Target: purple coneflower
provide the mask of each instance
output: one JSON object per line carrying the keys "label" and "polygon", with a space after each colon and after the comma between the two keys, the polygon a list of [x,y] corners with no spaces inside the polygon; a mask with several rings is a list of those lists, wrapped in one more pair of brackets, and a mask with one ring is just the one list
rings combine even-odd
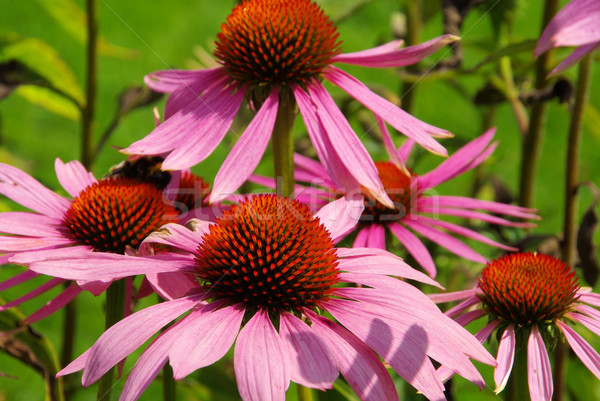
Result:
{"label": "purple coneflower", "polygon": [[[526,352],[527,375],[531,401],[550,401],[553,391],[553,382],[548,350],[564,336],[571,348],[591,372],[600,379],[600,356],[583,337],[570,327],[578,323],[600,336],[600,312],[594,307],[600,307],[600,296],[581,287],[575,274],[566,263],[546,255],[534,253],[509,254],[490,263],[483,270],[477,287],[472,290],[430,296],[437,302],[463,301],[445,313],[464,326],[479,318],[486,317],[488,324],[475,335],[482,343],[496,331],[499,342],[497,361],[498,365],[494,374],[497,393],[504,389],[512,370],[516,352]],[[445,380],[452,374],[444,368],[440,374]],[[480,307],[470,311],[475,305]]]}
{"label": "purple coneflower", "polygon": [[568,57],[550,72],[550,76],[564,71],[578,62],[581,58],[600,47],[600,1],[596,0],[572,0],[553,18],[545,29],[540,38],[534,51],[535,57],[555,47],[572,46],[577,47]]}
{"label": "purple coneflower", "polygon": [[450,133],[416,119],[393,104],[370,91],[364,84],[332,64],[345,63],[368,67],[398,67],[412,64],[458,39],[451,35],[441,36],[420,45],[399,49],[402,41],[394,41],[375,48],[355,53],[342,54],[336,27],[316,4],[309,0],[246,0],[234,8],[218,35],[215,56],[221,67],[196,71],[172,70],[154,72],[146,77],[146,83],[154,90],[171,94],[166,104],[165,121],[146,137],[127,148],[124,152],[150,155],[168,153],[163,165],[165,169],[181,169],[190,167],[205,159],[221,141],[229,129],[244,99],[258,112],[232,149],[216,176],[210,201],[219,201],[237,189],[255,169],[264,153],[274,128],[278,112],[285,101],[288,108],[297,102],[311,140],[326,168],[332,168],[331,163],[341,163],[349,168],[353,177],[384,203],[389,202],[382,190],[373,161],[345,118],[321,82],[322,77],[335,84],[398,130],[433,152],[444,155],[447,151],[431,136],[448,137]]}
{"label": "purple coneflower", "polygon": [[[433,170],[423,175],[418,175],[406,168],[406,162],[415,142],[409,140],[396,151],[386,129],[381,127],[391,161],[375,163],[380,178],[388,195],[395,205],[390,209],[376,200],[367,192],[349,182],[348,173],[338,170],[337,176],[330,176],[325,168],[316,161],[300,155],[295,155],[296,179],[314,186],[296,188],[296,196],[308,203],[320,205],[341,194],[362,193],[366,205],[361,214],[356,208],[342,211],[359,219],[353,246],[386,249],[386,230],[390,231],[431,277],[437,273],[431,256],[423,243],[414,233],[421,235],[459,256],[476,262],[487,263],[487,259],[452,235],[456,234],[503,249],[511,250],[515,249],[492,240],[468,228],[442,220],[437,216],[454,216],[482,221],[499,225],[518,227],[531,227],[530,223],[510,221],[492,214],[502,214],[523,219],[537,219],[534,210],[496,202],[480,200],[467,197],[433,195],[432,190],[437,186],[476,167],[489,157],[496,147],[496,143],[491,143],[495,130],[491,129],[478,138],[468,143]],[[273,186],[273,180],[254,176],[250,179],[257,183]]]}
{"label": "purple coneflower", "polygon": [[[194,219],[190,229],[177,224],[170,224],[146,238],[139,252],[156,253],[143,261],[153,269],[161,270],[163,264],[180,265],[180,270],[196,278],[196,284],[186,296],[146,308],[122,320],[106,331],[91,348],[62,371],[61,375],[83,369],[83,386],[91,384],[171,321],[190,312],[160,334],[137,360],[121,395],[121,400],[134,400],[142,393],[167,361],[172,365],[175,378],[179,379],[222,358],[235,342],[234,369],[240,395],[244,401],[284,400],[290,380],[308,387],[320,389],[331,388],[340,371],[362,400],[398,400],[397,392],[379,356],[429,399],[444,400],[443,388],[430,357],[482,387],[483,380],[468,358],[494,364],[492,359],[477,340],[458,324],[440,312],[432,301],[416,288],[395,276],[437,285],[434,281],[385,251],[361,248],[347,249],[333,247],[335,238],[356,222],[349,219],[338,219],[330,225],[329,211],[337,208],[324,208],[314,216],[307,206],[298,201],[272,195],[257,195],[227,209],[215,224]],[[336,320],[324,316],[325,311]]]}
{"label": "purple coneflower", "polygon": [[[179,221],[183,215],[174,205],[187,205],[191,208],[196,203],[183,196],[167,200],[167,192],[173,194],[177,191],[165,182],[163,188],[148,180],[119,176],[97,180],[77,160],[65,164],[57,158],[55,165],[58,180],[62,186],[74,199],[69,199],[55,193],[24,172],[10,165],[0,164],[0,193],[34,212],[10,212],[0,213],[0,233],[9,235],[0,235],[0,252],[5,253],[0,262],[25,265],[29,267],[26,271],[0,283],[0,291],[33,279],[40,274],[54,277],[33,291],[0,307],[0,311],[15,306],[50,290],[75,276],[77,282],[73,283],[47,304],[26,319],[27,323],[32,323],[60,309],[84,289],[96,295],[102,293],[114,280],[137,274],[151,273],[141,259],[131,255],[146,236],[166,223]],[[176,185],[205,187],[202,181],[186,173],[175,175],[179,178],[171,181]],[[108,278],[105,273],[106,269],[116,265],[122,267]]]}

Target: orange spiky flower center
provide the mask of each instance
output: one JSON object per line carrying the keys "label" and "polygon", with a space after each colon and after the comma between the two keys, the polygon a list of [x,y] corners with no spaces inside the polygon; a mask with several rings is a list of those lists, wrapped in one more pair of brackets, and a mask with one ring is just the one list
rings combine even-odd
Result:
{"label": "orange spiky flower center", "polygon": [[209,188],[210,186],[208,182],[190,172],[185,171],[181,173],[176,198],[175,197],[176,207],[185,206],[186,210],[191,210],[203,206],[210,191]]}
{"label": "orange spiky flower center", "polygon": [[177,212],[175,208],[163,202],[162,191],[151,183],[138,182],[134,179],[118,177],[100,180],[84,189],[74,200],[64,216],[63,224],[74,239],[83,244],[92,246],[95,251],[124,254],[127,246],[137,248],[143,239],[149,234],[165,224],[176,221]]}
{"label": "orange spiky flower center", "polygon": [[209,288],[213,299],[226,299],[230,304],[241,303],[251,310],[262,309],[277,312],[284,310],[299,311],[303,308],[316,308],[334,289],[334,285],[338,283],[337,255],[329,233],[318,218],[314,217],[307,206],[295,200],[274,195],[259,195],[241,202],[225,212],[209,230],[198,248],[196,259],[196,275]]}
{"label": "orange spiky flower center", "polygon": [[331,62],[331,58],[341,52],[341,43],[338,39],[337,29],[318,5],[309,0],[247,0],[236,6],[221,27],[221,31],[217,36],[215,56],[224,67],[229,76],[240,84],[249,84],[253,87],[266,86],[268,91],[273,84],[301,84],[316,76]]}
{"label": "orange spiky flower center", "polygon": [[479,286],[482,292],[480,296],[489,313],[509,323],[519,326],[527,326],[552,322],[569,311],[577,297],[576,293],[580,287],[575,273],[566,263],[546,255],[534,253],[517,253],[509,254],[490,263],[483,269],[479,282]]}
{"label": "orange spiky flower center", "polygon": [[379,202],[367,191],[363,189],[363,195],[365,199],[365,208],[359,222],[366,223],[384,223],[399,220],[408,215],[411,209],[411,204],[415,195],[411,189],[411,183],[413,176],[408,174],[390,162],[375,162],[379,177],[387,194],[394,204],[394,209],[389,208]]}

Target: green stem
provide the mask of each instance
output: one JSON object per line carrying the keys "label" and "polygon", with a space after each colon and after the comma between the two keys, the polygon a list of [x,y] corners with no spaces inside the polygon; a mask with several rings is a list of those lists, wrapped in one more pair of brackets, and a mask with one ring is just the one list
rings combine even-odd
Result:
{"label": "green stem", "polygon": [[[574,103],[570,124],[567,145],[566,169],[565,174],[565,205],[563,229],[563,240],[561,250],[562,260],[573,267],[576,257],[575,253],[577,220],[577,191],[579,176],[579,151],[581,139],[581,130],[584,112],[588,98],[591,73],[592,57],[588,54],[580,61],[579,72]],[[560,401],[564,400],[567,352],[567,347],[560,342],[554,352],[554,390],[553,401]]]}
{"label": "green stem", "polygon": [[314,392],[312,389],[298,384],[297,387],[297,391],[298,401],[314,401],[316,400]]}
{"label": "green stem", "polygon": [[[121,279],[112,283],[106,291],[106,309],[105,328],[107,329],[122,319],[124,315],[126,286],[125,279]],[[97,397],[97,400],[109,401],[113,385],[114,367],[113,367],[103,375],[99,382]]]}
{"label": "green stem", "polygon": [[168,362],[167,362],[162,370],[163,392],[163,401],[176,401],[176,383],[173,376],[173,372],[172,368]]}
{"label": "green stem", "polygon": [[[407,25],[406,44],[408,46],[414,45],[420,42],[422,26],[421,22],[422,18],[421,12],[422,8],[422,0],[413,0],[406,3],[406,20]],[[402,85],[400,99],[401,97],[402,107],[405,111],[410,113],[413,107],[414,101],[414,96],[416,92],[416,84],[405,81],[403,81]],[[416,72],[419,70],[418,63],[406,67],[407,71],[412,72]]]}
{"label": "green stem", "polygon": [[[541,147],[542,135],[546,118],[546,105],[544,101],[534,103],[532,108],[530,121],[528,130],[523,142],[522,151],[522,158],[520,182],[520,197],[519,201],[522,206],[529,207],[533,206],[533,200],[535,185],[535,179]],[[535,89],[543,89],[547,83],[546,77],[552,60],[552,51],[548,51],[541,55],[536,62],[536,72]],[[546,27],[549,22],[556,13],[558,9],[559,0],[546,0],[541,31]]]}
{"label": "green stem", "polygon": [[[73,359],[74,344],[77,312],[77,297],[65,305],[64,309],[63,334],[63,340],[61,357],[60,362],[63,367],[68,365]],[[67,375],[60,378],[63,380],[65,391],[65,395],[66,399],[70,399],[74,389],[74,387],[70,385],[73,381],[73,375]],[[70,281],[65,284],[65,288],[71,285]]]}
{"label": "green stem", "polygon": [[86,102],[82,114],[82,144],[81,153],[82,163],[85,167],[89,168],[93,162],[92,157],[92,136],[95,108],[96,100],[97,78],[97,47],[98,25],[98,5],[96,0],[86,0],[87,10],[87,31],[86,76]]}
{"label": "green stem", "polygon": [[517,337],[516,349],[513,366],[505,393],[504,401],[521,401],[530,399],[528,383],[527,358],[527,342],[528,336]]}
{"label": "green stem", "polygon": [[279,105],[275,124],[272,136],[272,141],[276,186],[276,194],[284,196],[292,196],[294,191],[293,133],[293,126],[296,113],[296,103],[292,92],[290,88],[286,86],[279,87]]}

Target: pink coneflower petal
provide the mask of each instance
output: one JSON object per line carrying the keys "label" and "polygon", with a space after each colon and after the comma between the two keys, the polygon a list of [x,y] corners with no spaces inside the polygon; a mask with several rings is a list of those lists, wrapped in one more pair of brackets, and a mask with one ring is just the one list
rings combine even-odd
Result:
{"label": "pink coneflower petal", "polygon": [[402,222],[410,228],[423,236],[445,248],[451,252],[466,259],[481,263],[487,263],[487,259],[462,242],[448,234],[427,225],[414,221],[406,220]]}
{"label": "pink coneflower petal", "polygon": [[594,42],[600,41],[600,27],[598,23],[600,20],[600,3],[596,0],[572,0],[553,18],[544,30],[533,53],[535,57],[548,50],[554,47],[567,46],[579,46],[588,44]]}
{"label": "pink coneflower petal", "polygon": [[158,71],[152,72],[144,77],[144,81],[152,90],[163,93],[169,93],[173,92],[182,86],[189,85],[200,80],[204,80],[213,76],[215,72],[222,71],[222,67],[217,67],[219,68],[195,70],[179,70],[175,69]]}
{"label": "pink coneflower petal", "polygon": [[590,293],[580,292],[579,299],[582,301],[594,306],[600,307],[600,294],[594,293]]}
{"label": "pink coneflower petal", "polygon": [[397,40],[372,49],[351,53],[340,54],[332,58],[333,62],[345,63],[367,67],[385,68],[386,67],[400,67],[414,64],[445,46],[461,39],[455,35],[446,34],[425,42],[421,44],[399,49],[398,47],[402,44],[402,40]]}
{"label": "pink coneflower petal", "polygon": [[[595,334],[600,336],[600,322],[598,319],[600,316],[600,312],[593,308],[588,308],[596,313],[589,316],[578,313],[571,312],[566,315],[565,316],[583,325]],[[580,310],[577,307],[576,310]]]}
{"label": "pink coneflower petal", "polygon": [[[533,325],[529,338],[527,348],[527,370],[530,396],[532,401],[546,401],[551,399],[553,391],[553,382],[550,362],[545,345],[537,325]],[[565,331],[561,325],[562,321],[556,320],[560,327]]]}
{"label": "pink coneflower petal", "polygon": [[467,170],[467,168],[477,156],[481,154],[490,143],[495,133],[495,128],[491,128],[479,137],[460,148],[459,150],[433,170],[419,177],[420,188],[425,189],[434,187],[458,175]]}
{"label": "pink coneflower petal", "polygon": [[394,206],[383,188],[374,163],[364,146],[352,129],[347,120],[335,103],[331,96],[323,86],[315,81],[307,87],[310,97],[316,105],[319,118],[334,150],[342,162],[349,170],[360,184],[369,190],[382,203],[387,206],[391,207]]}
{"label": "pink coneflower petal", "polygon": [[170,362],[173,368],[174,379],[179,380],[197,369],[210,365],[223,357],[233,344],[241,326],[244,310],[236,306],[232,306],[216,310],[212,305],[191,313],[177,328],[177,341],[171,348],[169,355]]}
{"label": "pink coneflower petal", "polygon": [[383,225],[377,224],[372,224],[370,227],[370,232],[368,237],[367,248],[376,248],[384,250],[386,249],[386,242],[385,229]]}
{"label": "pink coneflower petal", "polygon": [[450,302],[472,298],[476,293],[474,289],[468,289],[470,290],[465,290],[447,293],[442,293],[428,294],[428,296],[433,302],[438,303],[443,303]]}
{"label": "pink coneflower petal", "polygon": [[151,306],[140,311],[120,321],[104,332],[89,351],[82,380],[82,384],[86,386],[96,381],[112,367],[140,346],[159,330],[169,322],[197,305],[198,298],[188,297]]}
{"label": "pink coneflower petal", "polygon": [[62,292],[56,297],[49,301],[41,308],[24,319],[23,322],[25,324],[32,324],[52,314],[57,311],[63,307],[72,300],[80,293],[84,290],[74,283],[72,283],[67,289]]}
{"label": "pink coneflower petal", "polygon": [[446,149],[433,139],[432,135],[443,137],[453,136],[448,131],[432,126],[421,121],[412,116],[388,101],[372,92],[367,86],[349,74],[335,67],[331,66],[324,72],[324,77],[345,91],[377,115],[408,137],[414,140],[428,150],[436,154],[447,156]]}
{"label": "pink coneflower petal", "polygon": [[215,203],[220,201],[239,188],[254,171],[261,159],[269,142],[275,123],[279,102],[279,93],[275,88],[265,101],[253,119],[226,158],[218,172],[215,178],[212,190],[209,199],[209,203]]}
{"label": "pink coneflower petal", "polygon": [[404,278],[418,281],[441,288],[441,285],[431,278],[408,265],[396,256],[385,251],[380,254],[374,253],[379,249],[369,248],[353,248],[350,250],[359,252],[364,251],[360,258],[344,257],[347,253],[347,249],[338,248],[338,254],[341,258],[338,266],[340,270],[352,273],[375,275],[381,274],[399,276]]}
{"label": "pink coneflower petal", "polygon": [[77,197],[82,190],[91,185],[97,181],[93,174],[86,169],[80,162],[75,160],[64,164],[58,157],[55,161],[55,169],[60,185],[73,197]]}
{"label": "pink coneflower petal", "polygon": [[509,325],[505,330],[499,343],[497,357],[498,365],[494,372],[494,378],[496,385],[495,393],[497,394],[504,389],[508,381],[513,366],[516,346],[516,338],[513,325]]}
{"label": "pink coneflower petal", "polygon": [[161,297],[166,300],[171,300],[183,297],[189,293],[189,291],[196,287],[197,283],[192,275],[185,273],[177,273],[172,272],[168,273],[152,273],[146,274],[146,280],[142,282],[145,283],[149,286],[144,293],[142,287],[138,291],[137,297],[142,298],[155,292]]}
{"label": "pink coneflower petal", "polygon": [[548,75],[550,77],[561,73],[568,69],[574,65],[586,55],[594,51],[600,47],[600,41],[584,45],[577,48],[566,58],[560,64],[550,71]]}
{"label": "pink coneflower petal", "polygon": [[70,201],[58,195],[44,186],[26,173],[15,167],[0,163],[0,193],[27,208],[50,217],[58,219],[62,219],[65,211],[70,206]]}
{"label": "pink coneflower petal", "polygon": [[535,227],[535,223],[519,222],[515,222],[481,212],[471,210],[443,207],[428,207],[419,205],[419,212],[446,215],[458,217],[462,217],[467,219],[478,220],[493,224],[508,226],[512,227],[529,228]]}
{"label": "pink coneflower petal", "polygon": [[[179,170],[187,168],[205,159],[216,147],[221,141],[230,127],[243,99],[243,90],[235,91],[231,87],[222,88],[216,85],[207,90],[203,96],[181,109],[170,118],[156,128],[147,136],[141,140],[134,143],[122,152],[133,154],[161,154],[171,151],[162,164],[162,168],[168,170]],[[212,128],[204,131],[200,134],[193,131],[199,126]]]}
{"label": "pink coneflower petal", "polygon": [[64,235],[58,226],[61,222],[54,218],[35,213],[25,212],[4,212],[0,214],[0,232],[7,234],[22,235],[36,237],[63,237]]}
{"label": "pink coneflower petal", "polygon": [[455,315],[463,312],[469,308],[480,303],[480,301],[478,297],[474,296],[472,297],[467,299],[456,305],[445,312],[446,315],[451,317],[455,316]]}
{"label": "pink coneflower petal", "polygon": [[360,399],[364,401],[398,401],[398,396],[393,381],[378,356],[355,335],[329,320],[307,311],[312,323],[312,328],[327,344],[336,360],[339,370]]}
{"label": "pink coneflower petal", "polygon": [[260,309],[242,329],[239,333],[234,352],[234,366],[236,379],[242,400],[285,401],[285,393],[290,380],[286,362],[286,357],[283,352],[281,341],[266,312]]}
{"label": "pink coneflower petal", "polygon": [[41,261],[50,260],[63,260],[67,258],[73,258],[82,259],[86,258],[92,254],[93,250],[90,246],[84,245],[79,246],[75,245],[74,246],[64,247],[53,249],[44,249],[17,254],[11,257],[9,261],[12,263],[29,266],[30,264]]}
{"label": "pink coneflower petal", "polygon": [[137,399],[145,390],[159,373],[168,360],[168,353],[171,346],[178,341],[175,330],[170,330],[160,334],[141,355],[138,359],[133,369],[129,374],[120,396],[119,401],[132,401]]}
{"label": "pink coneflower petal", "polygon": [[[162,244],[192,251],[196,249],[203,235],[208,232],[209,222],[198,220],[192,220],[186,225],[193,225],[193,230],[185,226],[172,223],[165,225],[158,231],[151,233],[142,243],[139,250],[141,255],[151,254],[150,250],[153,243]],[[182,255],[182,258],[189,258],[189,255],[186,256]]]}
{"label": "pink coneflower petal", "polygon": [[362,197],[356,196],[345,196],[333,202],[328,203],[314,215],[319,218],[322,224],[326,227],[334,241],[344,236],[354,229],[364,209],[364,203]]}
{"label": "pink coneflower petal", "polygon": [[64,280],[56,278],[54,278],[41,285],[34,290],[12,301],[8,302],[3,305],[0,305],[0,312],[7,310],[15,306],[17,306],[42,294],[54,288],[64,282]]}
{"label": "pink coneflower petal", "polygon": [[368,236],[369,236],[370,231],[369,226],[362,227],[364,228],[359,229],[357,234],[353,243],[353,248],[362,248],[367,247]]}
{"label": "pink coneflower petal", "polygon": [[302,385],[312,388],[317,388],[323,390],[332,388],[334,383],[338,376],[338,370],[327,347],[314,331],[306,323],[294,316],[288,313],[282,313],[280,316],[280,329],[279,331],[285,355],[287,356],[290,375],[291,380]]}
{"label": "pink coneflower petal", "polygon": [[4,281],[0,282],[0,291],[3,291],[7,289],[22,283],[30,280],[38,276],[38,274],[33,272],[29,270],[27,270],[14,276]]}
{"label": "pink coneflower petal", "polygon": [[432,278],[435,278],[436,274],[436,268],[433,260],[429,252],[423,243],[411,232],[400,224],[394,223],[388,225],[389,229],[406,249]]}
{"label": "pink coneflower petal", "polygon": [[[317,177],[322,179],[324,184],[326,183],[327,186],[334,186],[325,168],[321,164],[314,160],[308,157],[301,155],[297,153],[294,153],[294,163],[300,171],[303,171],[312,174],[312,177],[316,178]],[[306,181],[312,184],[311,180]],[[299,177],[298,180],[302,180]],[[322,184],[319,181],[318,184]]]}
{"label": "pink coneflower petal", "polygon": [[[579,304],[573,309],[576,311],[586,315],[587,316],[600,323],[600,311],[594,308],[584,304]],[[577,314],[575,314],[579,316],[581,315]]]}
{"label": "pink coneflower petal", "polygon": [[575,353],[588,369],[600,380],[600,356],[597,351],[595,351],[585,339],[562,321],[559,320],[556,322],[564,335],[567,341]]}
{"label": "pink coneflower petal", "polygon": [[198,74],[194,81],[183,85],[171,93],[167,100],[165,105],[164,116],[165,120],[170,118],[178,111],[202,96],[208,88],[219,83],[225,77],[225,73],[222,68],[205,70],[207,73]]}
{"label": "pink coneflower petal", "polygon": [[4,253],[28,251],[43,248],[49,248],[72,244],[74,240],[67,238],[46,238],[7,236],[0,236],[0,252]]}
{"label": "pink coneflower petal", "polygon": [[381,132],[384,146],[389,156],[391,162],[395,165],[407,175],[410,175],[410,173],[406,167],[406,162],[407,158],[400,155],[397,151],[388,129],[384,120],[379,116],[375,115],[378,126]]}
{"label": "pink coneflower petal", "polygon": [[56,378],[61,377],[84,369],[86,363],[90,353],[91,348],[83,352],[82,354],[56,374]]}
{"label": "pink coneflower petal", "polygon": [[536,210],[508,204],[465,197],[457,196],[446,196],[442,195],[440,196],[423,198],[419,199],[419,207],[424,206],[433,207],[441,205],[453,208],[476,209],[484,210],[488,212],[504,214],[510,216],[526,219],[541,219],[538,215],[535,214]]}
{"label": "pink coneflower petal", "polygon": [[516,248],[508,246],[488,238],[479,233],[467,228],[451,223],[439,220],[431,219],[424,216],[420,216],[419,218],[423,223],[438,227],[443,229],[478,241],[498,248],[513,251],[517,250]]}

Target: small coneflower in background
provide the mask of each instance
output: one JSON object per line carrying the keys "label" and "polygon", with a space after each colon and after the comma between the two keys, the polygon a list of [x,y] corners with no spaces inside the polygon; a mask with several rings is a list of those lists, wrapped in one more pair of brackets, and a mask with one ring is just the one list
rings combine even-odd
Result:
{"label": "small coneflower in background", "polygon": [[[383,401],[398,400],[396,389],[380,357],[429,399],[442,401],[444,389],[430,358],[480,386],[485,384],[469,358],[493,364],[493,359],[478,341],[461,326],[443,314],[425,294],[399,277],[436,285],[428,276],[415,270],[388,252],[363,248],[347,249],[334,247],[334,240],[356,222],[349,219],[331,219],[328,213],[338,206],[323,208],[315,216],[307,206],[297,201],[273,195],[256,195],[226,210],[216,223],[193,220],[189,228],[171,223],[146,238],[139,253],[149,255],[145,262],[152,270],[161,270],[162,264],[180,265],[180,271],[197,279],[186,296],[143,309],[117,323],[105,332],[90,349],[58,374],[62,375],[83,369],[83,385],[88,386],[172,321],[190,312],[161,333],[140,356],[131,372],[121,395],[121,401],[137,399],[167,362],[172,366],[175,378],[179,379],[222,358],[235,342],[234,369],[241,398],[246,401],[284,400],[290,380],[311,388],[330,389],[341,372],[361,400]],[[345,203],[345,197],[335,203]]]}
{"label": "small coneflower in background", "polygon": [[[147,235],[167,223],[180,221],[181,217],[190,213],[181,214],[174,202],[167,199],[165,188],[172,188],[165,178],[149,177],[142,179],[129,171],[124,172],[122,168],[114,172],[114,176],[98,180],[76,160],[65,164],[57,158],[55,165],[57,177],[61,185],[73,199],[69,199],[55,193],[24,172],[10,165],[0,164],[0,193],[33,212],[0,212],[0,233],[8,235],[0,235],[0,252],[5,253],[0,261],[28,266],[27,270],[0,283],[0,291],[28,281],[41,274],[52,277],[51,279],[26,295],[0,306],[0,311],[16,306],[45,292],[76,276],[76,281],[43,307],[27,318],[27,322],[32,323],[60,309],[84,289],[96,295],[102,293],[114,280],[137,274],[151,273],[144,263],[132,254]],[[188,185],[195,179],[182,175],[173,183]],[[109,278],[104,271],[112,266],[121,266]],[[182,206],[188,199],[175,197]]]}
{"label": "small coneflower in background", "polygon": [[[430,253],[415,233],[432,241],[459,256],[480,263],[487,263],[486,258],[453,236],[459,235],[506,250],[515,249],[492,240],[468,228],[442,220],[439,216],[454,216],[482,221],[493,224],[516,227],[532,227],[531,223],[510,221],[494,214],[500,214],[521,219],[538,219],[534,210],[507,204],[458,196],[442,196],[432,193],[433,188],[478,166],[490,156],[496,146],[492,141],[495,129],[491,129],[478,138],[468,143],[433,170],[425,174],[418,175],[407,168],[406,163],[415,142],[408,141],[397,150],[393,146],[386,129],[382,126],[390,161],[376,163],[379,176],[388,195],[394,204],[394,209],[390,209],[373,198],[368,192],[362,191],[365,206],[362,214],[354,208],[342,212],[358,218],[359,222],[355,230],[357,234],[353,246],[386,249],[386,230],[390,231],[431,277],[436,275],[436,269]],[[297,180],[312,185],[308,187],[296,186],[296,197],[317,207],[340,195],[359,191],[348,184],[348,173],[339,168],[336,176],[330,176],[325,168],[316,161],[300,155],[295,155],[296,175]],[[252,175],[251,180],[259,184],[274,186],[272,179]]]}
{"label": "small coneflower in background", "polygon": [[550,72],[550,76],[564,71],[578,62],[581,58],[600,47],[600,1],[596,0],[571,0],[563,9],[557,13],[544,30],[540,38],[534,51],[535,57],[553,48],[569,46],[570,47],[577,47],[568,57]]}
{"label": "small coneflower in background", "polygon": [[[600,336],[600,302],[600,295],[581,287],[574,272],[566,263],[546,255],[534,253],[513,253],[493,261],[484,268],[476,288],[472,290],[430,296],[437,302],[463,301],[445,313],[464,326],[479,318],[485,318],[488,324],[475,335],[482,343],[495,332],[499,342],[497,358],[498,365],[495,371],[496,392],[502,391],[507,383],[515,361],[515,353],[526,352],[527,376],[531,401],[550,401],[553,391],[553,378],[548,354],[557,342],[564,338],[583,364],[600,380],[600,356],[587,341],[571,327],[578,323]],[[452,374],[446,369],[439,373],[445,380]]]}
{"label": "small coneflower in background", "polygon": [[451,133],[420,121],[371,91],[362,83],[332,63],[345,63],[368,67],[398,67],[413,64],[458,38],[451,35],[444,35],[419,45],[400,49],[401,41],[394,41],[375,48],[355,53],[341,54],[341,46],[336,27],[315,2],[308,0],[246,0],[234,8],[217,37],[215,57],[222,67],[200,70],[169,70],[150,73],[145,82],[155,91],[171,94],[166,104],[165,121],[147,136],[123,151],[130,153],[152,155],[168,153],[163,165],[167,169],[185,169],[202,161],[215,149],[228,131],[244,99],[258,112],[225,160],[216,177],[210,197],[211,202],[219,201],[239,188],[259,163],[273,132],[279,111],[293,109],[297,103],[311,140],[326,169],[333,169],[332,162],[346,165],[354,178],[384,203],[389,203],[377,175],[377,171],[367,151],[321,82],[322,77],[335,84],[398,130],[433,152],[445,155],[447,151],[431,136],[446,137]]}

